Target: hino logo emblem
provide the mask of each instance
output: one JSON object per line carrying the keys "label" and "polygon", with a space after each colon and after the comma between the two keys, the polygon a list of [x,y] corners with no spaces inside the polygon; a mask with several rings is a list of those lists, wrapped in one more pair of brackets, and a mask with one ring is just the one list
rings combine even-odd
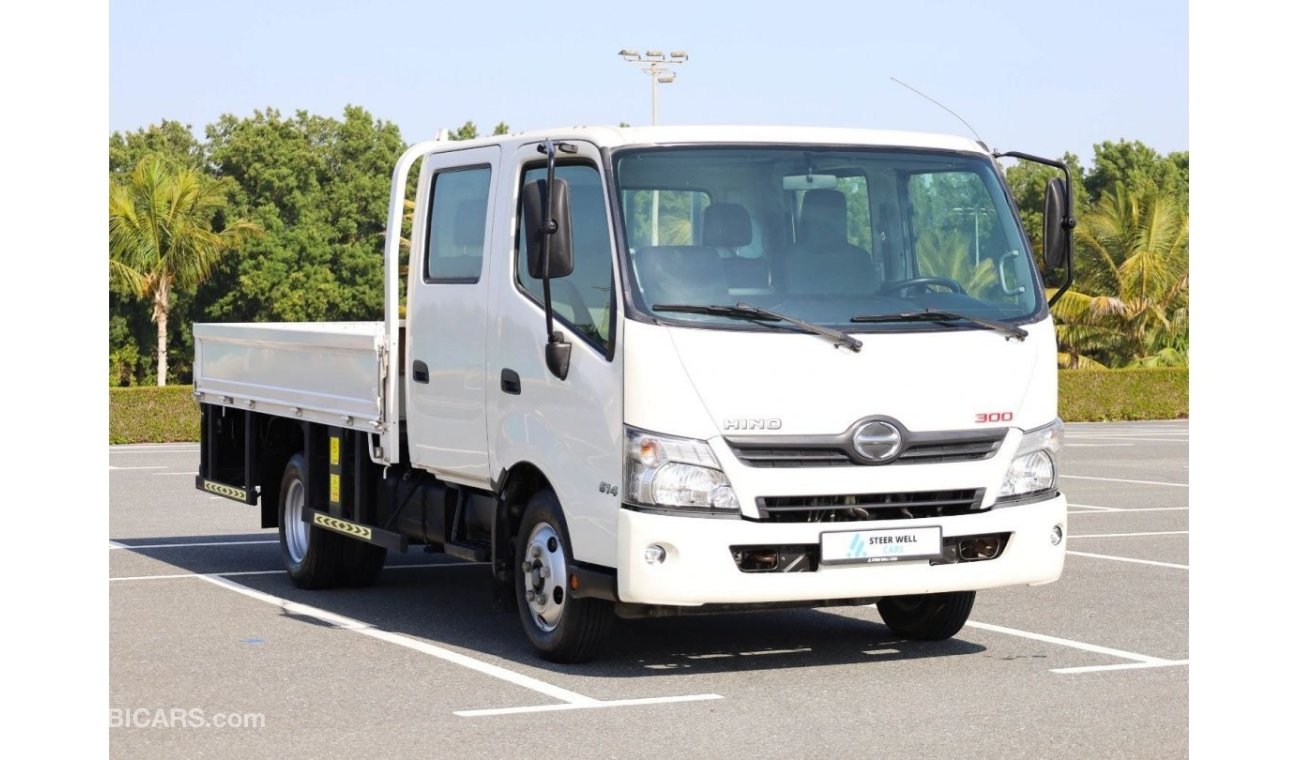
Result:
{"label": "hino logo emblem", "polygon": [[902,446],[902,435],[899,429],[891,423],[879,420],[874,420],[865,423],[854,432],[852,440],[855,451],[866,460],[876,463],[882,463],[893,459],[899,453]]}
{"label": "hino logo emblem", "polygon": [[723,422],[724,431],[731,430],[779,430],[782,426],[782,420],[778,418],[726,418]]}

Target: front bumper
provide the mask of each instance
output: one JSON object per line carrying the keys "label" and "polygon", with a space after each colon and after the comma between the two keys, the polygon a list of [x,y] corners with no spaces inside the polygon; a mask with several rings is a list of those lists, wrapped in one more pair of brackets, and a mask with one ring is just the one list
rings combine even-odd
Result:
{"label": "front bumper", "polygon": [[[776,523],[731,519],[709,519],[620,510],[618,541],[618,597],[625,603],[683,606],[711,604],[755,604],[877,597],[1040,584],[1057,580],[1062,572],[1067,541],[1052,546],[1050,535],[1054,526],[1066,527],[1066,498],[1061,494],[1052,499],[1020,506],[999,507],[977,514],[942,518],[851,523]],[[815,572],[742,573],[731,556],[731,545],[819,544],[821,533],[829,530],[876,529],[940,525],[945,537],[1002,533],[1012,534],[1002,554],[993,560],[933,565],[927,560],[859,565],[820,566]],[[651,565],[644,560],[644,549],[652,543],[664,547],[668,554],[663,564]]]}

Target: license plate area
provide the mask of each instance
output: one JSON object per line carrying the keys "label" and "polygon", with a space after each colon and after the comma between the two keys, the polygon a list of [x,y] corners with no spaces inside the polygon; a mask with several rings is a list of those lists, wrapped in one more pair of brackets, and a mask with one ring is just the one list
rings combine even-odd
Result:
{"label": "license plate area", "polygon": [[942,530],[939,526],[888,529],[827,532],[821,534],[821,563],[827,565],[862,564],[940,558],[942,554]]}

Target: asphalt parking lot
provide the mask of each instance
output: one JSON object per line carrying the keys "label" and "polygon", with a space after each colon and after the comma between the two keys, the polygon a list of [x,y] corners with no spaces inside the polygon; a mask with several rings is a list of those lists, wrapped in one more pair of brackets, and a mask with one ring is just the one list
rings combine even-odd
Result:
{"label": "asphalt parking lot", "polygon": [[875,757],[1185,757],[1188,753],[1188,429],[1186,421],[1068,425],[1061,486],[1071,503],[1066,570],[1056,584],[980,592],[968,627],[947,643],[896,641],[870,606],[621,622],[602,660],[579,666],[552,665],[535,658],[513,614],[493,606],[488,568],[417,551],[392,556],[376,587],[301,592],[282,574],[276,531],[260,531],[256,509],[194,490],[198,445],[151,445],[110,448],[110,748],[116,757],[315,757],[344,755],[445,757],[802,757],[852,754]]}

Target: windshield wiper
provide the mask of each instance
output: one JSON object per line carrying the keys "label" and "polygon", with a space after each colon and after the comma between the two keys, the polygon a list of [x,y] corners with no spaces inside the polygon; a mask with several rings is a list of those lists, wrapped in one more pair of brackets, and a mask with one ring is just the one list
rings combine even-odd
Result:
{"label": "windshield wiper", "polygon": [[941,322],[967,321],[1005,335],[1007,340],[1015,339],[1023,342],[1028,334],[1023,328],[1001,321],[982,318],[945,310],[926,309],[922,311],[880,315],[860,315],[852,317],[850,321],[856,323],[872,323],[918,321]]}
{"label": "windshield wiper", "polygon": [[859,352],[862,345],[861,341],[843,331],[811,323],[789,316],[743,303],[733,305],[655,304],[651,308],[656,311],[704,314],[754,320],[786,322],[808,333],[822,336],[834,342],[836,347],[843,346],[855,352]]}

